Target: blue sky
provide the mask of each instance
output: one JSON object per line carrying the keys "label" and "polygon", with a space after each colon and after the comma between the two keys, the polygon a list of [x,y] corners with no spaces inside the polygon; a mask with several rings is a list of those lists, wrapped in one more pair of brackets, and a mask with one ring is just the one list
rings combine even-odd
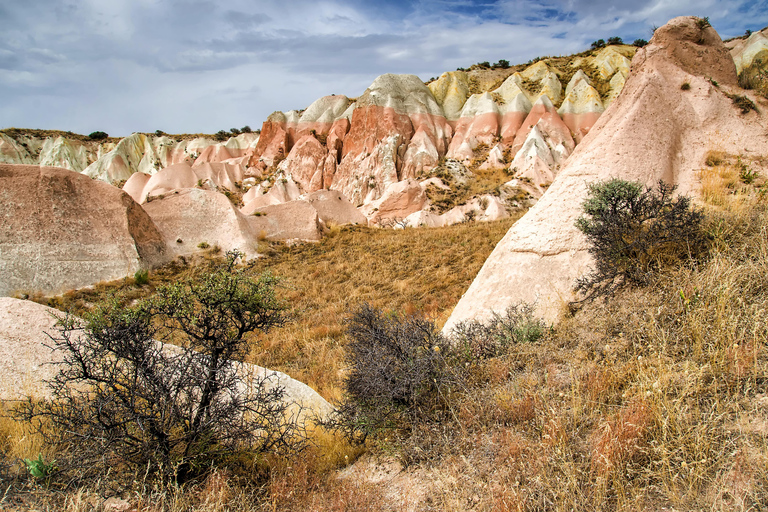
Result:
{"label": "blue sky", "polygon": [[514,64],[542,55],[564,55],[584,50],[596,39],[619,35],[626,41],[650,37],[652,29],[679,15],[707,16],[724,39],[768,26],[768,0],[642,0],[616,2],[604,0],[436,0],[367,2],[362,0],[284,0],[280,2],[245,0],[5,0],[0,5],[0,126],[69,130],[86,134],[99,129],[120,137],[135,131],[210,132],[246,125],[257,128],[273,110],[303,109],[318,97],[332,93],[358,97],[380,73],[413,73],[424,79],[477,62],[505,59]]}

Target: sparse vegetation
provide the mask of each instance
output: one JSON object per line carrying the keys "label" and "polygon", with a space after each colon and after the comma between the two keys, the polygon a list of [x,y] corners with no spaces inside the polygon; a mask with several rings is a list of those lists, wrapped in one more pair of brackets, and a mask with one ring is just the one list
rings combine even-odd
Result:
{"label": "sparse vegetation", "polygon": [[680,86],[681,90],[686,91],[690,90],[691,88],[691,86],[689,82],[685,82]]}
{"label": "sparse vegetation", "polygon": [[607,45],[620,45],[624,44],[622,38],[617,36],[612,36],[614,37],[609,37],[607,41]]}
{"label": "sparse vegetation", "polygon": [[102,131],[96,131],[89,134],[88,137],[93,140],[103,140],[108,138],[109,137],[107,133]]}
{"label": "sparse vegetation", "polygon": [[742,114],[746,114],[752,111],[758,112],[757,107],[754,102],[747,97],[746,96],[726,93],[726,94],[732,101],[735,106],[740,110]]}
{"label": "sparse vegetation", "polygon": [[590,46],[592,50],[604,48],[606,44],[605,40],[601,39],[592,42]]}
{"label": "sparse vegetation", "polygon": [[647,45],[648,41],[644,39],[640,38],[638,38],[633,41],[632,45],[636,47],[641,48]]}
{"label": "sparse vegetation", "polygon": [[[233,361],[243,358],[247,348],[246,334],[255,330],[266,331],[285,323],[284,306],[275,294],[276,279],[266,273],[253,280],[235,266],[241,254],[234,252],[210,271],[195,278],[159,288],[152,298],[127,307],[113,301],[78,319],[71,316],[60,317],[58,333],[50,335],[54,346],[63,353],[64,366],[50,383],[51,400],[29,401],[17,412],[25,421],[33,421],[48,443],[63,447],[58,463],[62,470],[79,478],[104,476],[107,470],[125,467],[183,481],[206,472],[230,457],[241,454],[296,450],[304,444],[304,435],[288,409],[283,389],[267,377],[243,375]],[[158,339],[173,339],[180,348],[166,351],[157,344]]]}
{"label": "sparse vegetation", "polygon": [[673,197],[674,187],[659,181],[658,190],[646,188],[639,184],[618,179],[612,179],[608,181],[589,185],[589,195],[582,205],[584,213],[576,222],[578,229],[585,234],[590,245],[589,252],[594,258],[594,270],[578,280],[577,289],[586,293],[587,299],[612,293],[617,287],[628,284],[640,285],[646,284],[652,275],[664,266],[672,264],[692,255],[696,256],[703,248],[705,236],[701,228],[702,213],[691,205],[690,199],[685,196]]}

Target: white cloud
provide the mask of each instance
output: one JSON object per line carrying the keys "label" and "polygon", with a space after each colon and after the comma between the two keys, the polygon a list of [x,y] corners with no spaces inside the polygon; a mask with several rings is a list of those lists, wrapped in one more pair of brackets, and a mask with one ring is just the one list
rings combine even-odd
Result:
{"label": "white cloud", "polygon": [[374,3],[363,0],[285,0],[281,2],[233,0],[223,3],[210,0],[31,0],[0,5],[0,117],[8,125],[60,129],[86,132],[101,129],[120,136],[135,131],[214,131],[246,124],[257,126],[275,109],[303,108],[320,96],[333,93],[357,96],[381,73],[414,73],[424,79],[481,61],[523,62],[540,55],[570,54],[588,47],[591,41],[616,35],[630,41],[639,37],[650,38],[650,28],[680,14],[707,15],[724,37],[742,34],[746,28],[758,29],[768,23],[768,0],[644,0],[619,2],[608,0],[438,0],[395,1]]}

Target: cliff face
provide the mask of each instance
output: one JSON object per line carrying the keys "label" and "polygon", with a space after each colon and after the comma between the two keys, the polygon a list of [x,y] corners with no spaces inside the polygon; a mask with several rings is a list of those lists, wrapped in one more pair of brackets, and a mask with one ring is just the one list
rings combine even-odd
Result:
{"label": "cliff face", "polygon": [[760,112],[741,113],[728,94],[746,94],[736,86],[737,76],[733,59],[712,27],[702,28],[695,17],[681,17],[656,30],[650,44],[636,53],[623,91],[586,134],[536,205],[513,226],[491,255],[446,324],[446,331],[466,319],[488,317],[492,311],[501,311],[520,301],[536,303],[540,314],[554,321],[565,302],[571,299],[574,282],[592,265],[584,238],[574,226],[590,183],[617,177],[653,186],[659,180],[676,185],[680,193],[695,195],[699,188],[698,170],[703,167],[706,154],[713,149],[738,154],[764,155],[768,153],[768,139],[765,135],[768,117]]}

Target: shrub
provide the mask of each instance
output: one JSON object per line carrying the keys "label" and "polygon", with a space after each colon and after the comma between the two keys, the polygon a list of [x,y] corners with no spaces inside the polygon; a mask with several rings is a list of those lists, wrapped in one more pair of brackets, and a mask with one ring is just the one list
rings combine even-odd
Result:
{"label": "shrub", "polygon": [[633,46],[640,48],[646,46],[648,43],[648,41],[644,39],[640,38],[633,40]]}
{"label": "shrub", "polygon": [[252,133],[252,130],[250,126],[248,125],[246,125],[239,130],[243,133]]}
{"label": "shrub", "polygon": [[584,213],[576,222],[576,226],[586,237],[590,245],[589,252],[594,258],[594,270],[577,281],[577,290],[588,293],[586,299],[610,293],[623,284],[645,284],[651,273],[663,263],[677,261],[689,255],[698,253],[703,247],[705,238],[701,228],[702,213],[691,206],[689,197],[683,196],[673,197],[674,187],[660,181],[657,190],[645,188],[640,184],[615,178],[608,181],[590,185],[588,195],[582,205]]}
{"label": "shrub", "polygon": [[108,134],[106,132],[100,131],[96,131],[89,134],[89,138],[93,140],[103,140],[107,138],[108,138]]}
{"label": "shrub", "polygon": [[220,130],[215,134],[214,135],[214,139],[218,141],[223,141],[228,139],[229,137],[229,133],[224,130]]}
{"label": "shrub", "polygon": [[241,132],[239,129],[235,128],[231,128],[230,131],[231,134],[235,136],[239,135]]}
{"label": "shrub", "polygon": [[[39,402],[29,401],[19,411],[21,418],[53,427],[39,430],[48,441],[63,447],[71,456],[66,464],[86,475],[123,468],[140,469],[182,481],[241,451],[270,452],[297,449],[305,439],[288,414],[283,388],[263,377],[245,381],[235,361],[243,358],[248,348],[244,335],[255,330],[266,331],[285,322],[284,307],[274,294],[276,280],[267,273],[254,280],[235,267],[240,252],[228,253],[226,260],[204,275],[160,288],[154,297],[124,308],[115,299],[81,320],[68,316],[59,319],[59,331],[51,336],[54,348],[62,352],[64,364],[49,384],[51,399]],[[158,339],[172,339],[180,346],[163,348]]]}
{"label": "shrub", "polygon": [[598,49],[603,48],[607,45],[603,39],[599,39],[591,43],[591,44],[590,48],[594,50],[594,49]]}
{"label": "shrub", "polygon": [[435,417],[444,404],[449,389],[457,380],[450,361],[451,346],[432,322],[414,317],[405,317],[395,314],[387,314],[364,303],[348,319],[347,328],[350,339],[347,356],[348,372],[344,380],[346,398],[339,408],[340,419],[336,426],[341,425],[350,437],[363,441],[370,434],[384,428],[405,428]]}
{"label": "shrub", "polygon": [[495,312],[489,322],[482,322],[475,320],[460,323],[452,331],[451,338],[457,350],[461,352],[464,358],[470,361],[499,356],[507,352],[511,345],[522,343],[531,343],[537,341],[544,335],[545,325],[542,320],[535,318],[533,306],[528,304],[517,304],[507,309],[503,316]]}
{"label": "shrub", "polygon": [[681,90],[686,91],[690,90],[691,88],[691,86],[689,82],[685,82],[680,86]]}
{"label": "shrub", "polygon": [[165,135],[165,132],[159,129],[154,132],[156,136],[160,137]]}
{"label": "shrub", "polygon": [[615,36],[614,37],[610,37],[607,41],[607,45],[621,45],[623,44],[623,40],[621,37]]}
{"label": "shrub", "polygon": [[134,277],[134,281],[136,285],[142,286],[148,284],[149,280],[149,272],[145,269],[140,269],[135,272]]}
{"label": "shrub", "polygon": [[757,105],[748,98],[746,96],[726,93],[726,95],[731,99],[733,103],[741,112],[743,114],[749,113],[752,109],[753,111],[758,112]]}
{"label": "shrub", "polygon": [[501,59],[493,66],[503,69],[508,69],[510,66],[510,62],[507,60]]}

